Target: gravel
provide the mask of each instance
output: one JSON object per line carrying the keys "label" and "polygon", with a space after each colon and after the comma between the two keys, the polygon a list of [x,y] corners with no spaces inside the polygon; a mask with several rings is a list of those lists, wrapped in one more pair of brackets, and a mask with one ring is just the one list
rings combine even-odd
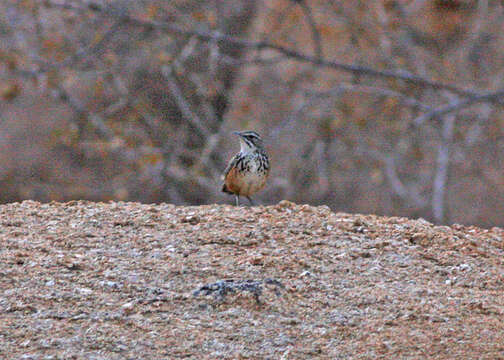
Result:
{"label": "gravel", "polygon": [[238,207],[223,205],[185,207],[131,203],[97,203],[82,201],[44,204],[27,201],[0,206],[0,359],[216,359],[307,359],[426,358],[491,359],[504,358],[504,229],[485,229],[459,225],[435,226],[424,220],[333,213],[329,208],[294,204],[287,201],[268,207]]}

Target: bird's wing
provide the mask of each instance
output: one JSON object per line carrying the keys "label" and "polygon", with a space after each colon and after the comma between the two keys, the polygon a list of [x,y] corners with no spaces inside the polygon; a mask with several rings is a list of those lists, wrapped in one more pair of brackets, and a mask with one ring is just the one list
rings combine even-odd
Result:
{"label": "bird's wing", "polygon": [[237,154],[230,160],[225,170],[224,171],[222,178],[222,180],[226,180],[225,179],[231,169],[235,166],[238,161],[240,157],[240,154]]}

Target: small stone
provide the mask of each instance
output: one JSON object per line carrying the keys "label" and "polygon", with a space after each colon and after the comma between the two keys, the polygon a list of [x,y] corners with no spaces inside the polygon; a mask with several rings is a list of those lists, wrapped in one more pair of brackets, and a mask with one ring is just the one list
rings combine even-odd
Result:
{"label": "small stone", "polygon": [[127,302],[121,306],[122,311],[123,311],[127,314],[129,314],[133,312],[135,305],[133,302]]}
{"label": "small stone", "polygon": [[254,256],[256,257],[251,258],[249,262],[250,262],[251,265],[263,265],[263,257],[259,256]]}
{"label": "small stone", "polygon": [[91,289],[87,288],[77,288],[77,291],[82,294],[84,295],[88,295],[92,293],[93,291]]}
{"label": "small stone", "polygon": [[472,270],[472,268],[469,264],[463,263],[458,266],[459,270],[464,271],[468,271]]}
{"label": "small stone", "polygon": [[196,224],[200,223],[200,218],[196,215],[185,216],[181,221],[183,223],[188,223],[192,225],[196,225]]}

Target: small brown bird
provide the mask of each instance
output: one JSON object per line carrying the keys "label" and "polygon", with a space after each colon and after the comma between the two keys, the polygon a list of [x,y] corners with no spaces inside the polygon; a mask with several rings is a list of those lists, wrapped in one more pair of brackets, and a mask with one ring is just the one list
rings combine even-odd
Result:
{"label": "small brown bird", "polygon": [[255,205],[250,196],[262,189],[265,185],[269,174],[270,165],[268,156],[263,146],[263,142],[259,134],[254,131],[244,131],[242,132],[233,132],[240,137],[240,152],[233,157],[224,171],[222,191],[229,194],[234,194],[236,199],[236,206],[239,206],[239,196],[246,196],[251,205]]}

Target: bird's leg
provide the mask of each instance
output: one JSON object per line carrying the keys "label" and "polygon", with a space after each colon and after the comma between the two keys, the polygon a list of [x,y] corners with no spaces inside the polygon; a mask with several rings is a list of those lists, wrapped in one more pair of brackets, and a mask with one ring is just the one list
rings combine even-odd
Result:
{"label": "bird's leg", "polygon": [[247,196],[247,198],[249,201],[251,206],[255,206],[255,204],[253,200],[252,200],[250,196]]}
{"label": "bird's leg", "polygon": [[239,206],[239,195],[235,195],[236,206]]}

